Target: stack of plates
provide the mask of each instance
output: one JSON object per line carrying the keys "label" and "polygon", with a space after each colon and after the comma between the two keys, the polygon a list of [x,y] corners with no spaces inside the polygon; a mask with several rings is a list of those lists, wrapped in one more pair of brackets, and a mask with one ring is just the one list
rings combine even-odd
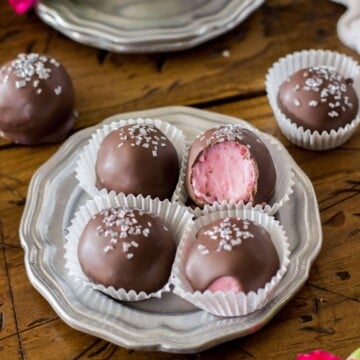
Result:
{"label": "stack of plates", "polygon": [[193,47],[228,31],[240,23],[262,4],[264,0],[106,0],[102,1],[94,0],[43,0],[38,3],[36,10],[40,18],[46,23],[76,41],[100,48],[118,52],[136,53],[149,52],[172,51]]}

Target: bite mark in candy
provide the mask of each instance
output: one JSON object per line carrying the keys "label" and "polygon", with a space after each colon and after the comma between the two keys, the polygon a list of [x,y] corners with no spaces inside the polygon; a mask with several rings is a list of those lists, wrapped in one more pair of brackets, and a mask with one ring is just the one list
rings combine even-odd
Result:
{"label": "bite mark in candy", "polygon": [[220,202],[224,200],[228,202],[233,201],[237,202],[242,201],[248,202],[254,200],[253,195],[257,183],[258,173],[257,165],[251,157],[249,149],[246,146],[232,142],[221,142],[210,147],[202,152],[192,169],[192,184],[196,197],[207,203]]}
{"label": "bite mark in candy", "polygon": [[270,152],[260,138],[252,131],[240,125],[230,124],[209,129],[194,141],[189,150],[189,157],[187,166],[185,183],[187,192],[190,198],[197,206],[202,207],[207,204],[224,201],[237,203],[242,202],[251,202],[255,205],[268,203],[274,194],[276,182],[276,172]]}

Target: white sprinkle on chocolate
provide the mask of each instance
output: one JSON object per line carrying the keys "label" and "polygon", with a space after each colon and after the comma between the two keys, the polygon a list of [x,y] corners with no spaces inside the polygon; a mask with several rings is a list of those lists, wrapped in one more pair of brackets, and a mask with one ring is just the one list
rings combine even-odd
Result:
{"label": "white sprinkle on chocolate", "polygon": [[309,101],[308,105],[311,107],[315,107],[318,106],[318,101],[314,100],[310,100],[312,101]]}
{"label": "white sprinkle on chocolate", "polygon": [[[38,87],[42,80],[48,80],[51,76],[52,70],[51,65],[49,68],[49,62],[55,66],[61,66],[56,60],[48,58],[47,56],[34,53],[28,54],[21,54],[7,66],[3,68],[6,73],[7,71],[7,79],[10,74],[14,76],[15,78],[14,82],[17,89],[20,89],[29,85],[33,87],[33,88],[37,88],[36,93],[41,94],[43,90],[39,90]],[[61,86],[57,86],[54,91],[56,95],[59,95],[59,89],[61,89]]]}
{"label": "white sprinkle on chocolate", "polygon": [[107,253],[113,250],[114,250],[113,246],[108,245],[108,247],[107,245],[104,249],[104,252]]}
{"label": "white sprinkle on chocolate", "polygon": [[24,80],[18,80],[20,81],[16,81],[15,84],[16,88],[18,89],[22,88],[26,86],[26,81]]}
{"label": "white sprinkle on chocolate", "polygon": [[[348,90],[351,85],[351,81],[346,83],[342,75],[341,75],[332,68],[324,67],[317,67],[315,66],[303,71],[303,78],[304,76],[302,91],[312,91],[315,97],[307,103],[311,107],[315,107],[321,104],[328,105],[328,117],[333,118],[339,116],[339,112],[334,109],[338,109],[345,113],[346,108],[350,108],[354,105],[349,101]],[[294,106],[300,106],[298,99],[294,99]],[[295,87],[297,87],[296,83]]]}
{"label": "white sprinkle on chocolate", "polygon": [[60,86],[59,86],[55,88],[54,91],[56,95],[60,95],[62,91],[62,87]]}
{"label": "white sprinkle on chocolate", "polygon": [[294,99],[294,104],[296,107],[300,107],[301,104],[299,100],[298,99]]}
{"label": "white sprinkle on chocolate", "polygon": [[[149,149],[153,157],[157,157],[159,148],[160,147],[164,148],[168,145],[164,142],[160,143],[160,139],[159,135],[161,134],[159,130],[153,125],[149,124],[136,124],[124,129],[119,127],[118,132],[120,141],[118,147],[123,146],[125,141],[131,141],[130,146],[133,147],[141,147],[145,149]],[[166,141],[168,139],[164,136],[161,136],[161,140],[162,139]]]}
{"label": "white sprinkle on chocolate", "polygon": [[[233,247],[241,244],[244,239],[250,238],[254,236],[248,229],[250,223],[246,220],[242,221],[241,220],[239,224],[239,219],[237,219],[238,222],[231,221],[231,218],[224,218],[219,224],[214,226],[210,229],[203,232],[204,235],[209,236],[210,239],[217,242],[216,252],[225,251],[232,251]],[[201,255],[205,255],[209,253],[209,249],[203,244],[198,244],[197,248],[201,254]]]}
{"label": "white sprinkle on chocolate", "polygon": [[[134,236],[142,236],[147,237],[150,235],[152,222],[147,220],[148,227],[145,227],[135,219],[135,215],[134,210],[120,207],[118,208],[111,208],[103,210],[98,214],[102,217],[101,225],[96,227],[96,232],[108,241],[108,243],[104,248],[104,252],[107,253],[113,250],[119,245],[121,250],[125,253],[127,258],[130,259],[135,256],[134,250],[141,246],[141,241],[132,240]],[[143,212],[138,211],[139,216],[143,216]],[[129,249],[133,249],[132,253]],[[129,238],[130,236],[130,240],[126,240]],[[143,237],[141,240],[144,241]]]}
{"label": "white sprinkle on chocolate", "polygon": [[[214,139],[218,143],[226,141],[239,141],[243,140],[245,133],[248,130],[243,127],[240,125],[230,124],[228,125],[218,126],[216,130],[208,137],[203,134],[199,137],[200,142],[201,141],[205,141],[209,146]],[[259,142],[261,142],[260,139]]]}
{"label": "white sprinkle on chocolate", "polygon": [[52,58],[50,61],[50,63],[57,67],[61,66],[60,65],[60,63],[56,60]]}
{"label": "white sprinkle on chocolate", "polygon": [[124,241],[122,244],[123,251],[126,253],[127,251],[128,253],[128,251],[131,246],[131,244],[127,242]]}

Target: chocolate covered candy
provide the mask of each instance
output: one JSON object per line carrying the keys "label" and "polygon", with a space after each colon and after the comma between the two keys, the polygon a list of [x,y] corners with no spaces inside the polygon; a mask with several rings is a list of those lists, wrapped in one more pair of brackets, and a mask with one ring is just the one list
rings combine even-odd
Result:
{"label": "chocolate covered candy", "polygon": [[280,266],[279,257],[268,232],[262,227],[249,220],[232,217],[228,217],[214,221],[200,229],[186,259],[185,268],[185,274],[194,290],[204,291],[209,290],[213,292],[220,291],[248,292],[257,290],[264,287],[277,272]]}
{"label": "chocolate covered candy", "polygon": [[46,55],[32,53],[30,54],[19,54],[17,58],[4,65],[0,70],[0,136],[13,142],[28,145],[62,141],[74,125],[75,118],[74,109],[75,97],[71,79],[63,66],[55,59]]}
{"label": "chocolate covered candy", "polygon": [[288,78],[280,87],[278,95],[278,105],[281,110],[289,120],[306,129],[329,132],[333,129],[336,130],[342,127],[354,120],[358,111],[358,98],[353,86],[353,79],[346,79],[336,71],[328,67],[309,67],[297,71]]}
{"label": "chocolate covered candy", "polygon": [[168,281],[176,249],[175,241],[171,233],[159,217],[133,209],[120,207],[102,210],[91,218],[86,225],[79,240],[78,249],[78,258],[83,271],[93,283],[107,286],[112,286],[116,289],[134,290],[138,292],[143,291],[149,293],[161,289]]}
{"label": "chocolate covered candy", "polygon": [[206,204],[211,204],[224,201],[237,203],[242,201],[257,204],[267,203],[275,193],[276,173],[270,153],[259,137],[249,130],[238,125],[226,125],[208,130],[196,139],[190,147],[186,176],[186,188],[189,196],[196,205],[202,207]]}
{"label": "chocolate covered candy", "polygon": [[177,183],[179,174],[179,162],[177,153],[175,147],[159,129],[152,125],[135,124],[121,127],[113,131],[105,137],[100,146],[96,163],[96,185],[98,189],[106,188],[109,191],[113,190],[118,193],[149,195],[154,198],[166,199],[170,199],[173,193]]}

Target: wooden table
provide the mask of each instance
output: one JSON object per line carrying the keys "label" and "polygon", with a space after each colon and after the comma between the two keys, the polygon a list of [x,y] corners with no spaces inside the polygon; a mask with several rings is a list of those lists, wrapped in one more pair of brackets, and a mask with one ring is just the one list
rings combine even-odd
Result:
{"label": "wooden table", "polygon": [[32,286],[26,276],[23,258],[24,254],[19,242],[18,230],[29,182],[35,170],[55,153],[60,144],[29,147],[13,145],[2,140],[0,147],[0,359],[7,359],[179,359],[294,359],[296,354],[316,348],[324,348],[345,358],[351,351],[360,346],[360,157],[360,132],[340,148],[325,152],[305,151],[290,144],[280,133],[265,94],[264,77],[271,64],[281,56],[299,49],[316,48],[338,50],[360,60],[359,55],[340,44],[336,34],[336,23],[345,8],[326,0],[269,0],[243,23],[230,33],[194,49],[176,53],[144,55],[126,55],[114,54],[77,44],[41,23],[33,12],[23,16],[15,16],[4,0],[0,6],[0,64],[23,52],[45,52],[62,61],[72,76],[77,95],[77,105],[80,115],[74,131],[97,123],[112,114],[167,105],[189,105],[243,118],[279,139],[313,182],[318,198],[324,235],[323,248],[313,266],[307,283],[267,326],[255,334],[229,342],[197,355],[181,355],[135,351],[122,348],[72,329],[63,322]]}

